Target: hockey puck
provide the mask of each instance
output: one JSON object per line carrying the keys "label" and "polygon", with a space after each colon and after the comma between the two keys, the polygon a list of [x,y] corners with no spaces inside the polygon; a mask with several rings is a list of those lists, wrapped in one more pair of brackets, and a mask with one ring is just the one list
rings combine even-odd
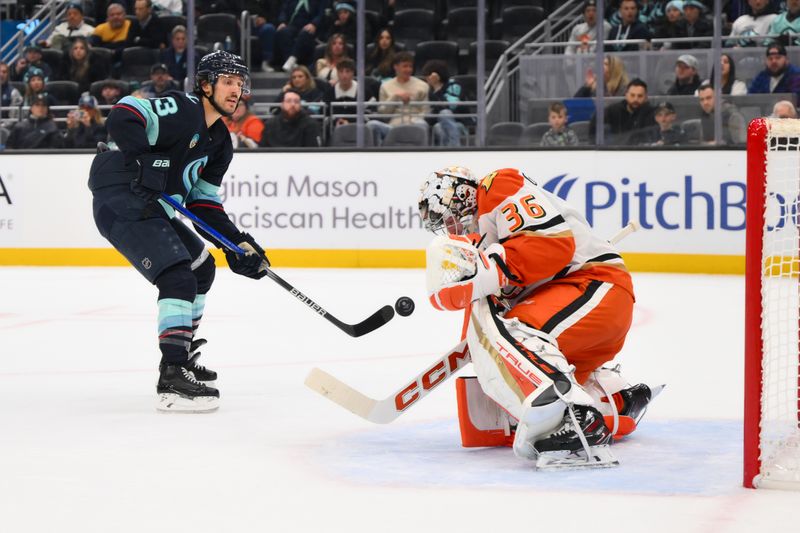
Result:
{"label": "hockey puck", "polygon": [[398,299],[395,304],[395,311],[401,316],[406,317],[412,314],[415,308],[415,304],[411,298],[404,296]]}

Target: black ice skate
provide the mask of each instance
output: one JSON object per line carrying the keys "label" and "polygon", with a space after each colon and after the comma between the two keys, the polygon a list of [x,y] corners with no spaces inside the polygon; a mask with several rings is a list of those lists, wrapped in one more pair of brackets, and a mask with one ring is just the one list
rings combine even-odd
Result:
{"label": "black ice skate", "polygon": [[534,447],[538,453],[536,468],[543,469],[585,467],[604,467],[617,466],[618,462],[611,453],[608,446],[611,440],[611,432],[607,426],[601,413],[593,407],[582,405],[572,405],[572,414],[569,408],[565,410],[564,418],[558,427],[545,437],[535,442]]}
{"label": "black ice skate", "polygon": [[664,389],[665,385],[660,385],[652,388],[643,383],[641,383],[616,392],[612,395],[614,403],[619,409],[619,416],[607,415],[605,419],[607,426],[611,428],[614,434],[614,440],[620,440],[633,432],[638,426],[645,413],[650,402]]}
{"label": "black ice skate", "polygon": [[195,379],[187,364],[173,364],[161,363],[159,370],[159,377],[157,387],[158,402],[157,409],[161,411],[178,412],[203,412],[212,411],[218,409],[219,393],[217,389],[204,385]]}
{"label": "black ice skate", "polygon": [[626,389],[620,390],[619,393],[623,401],[623,406],[619,414],[623,416],[631,417],[635,421],[637,425],[645,413],[648,405],[652,398],[654,397],[649,386],[643,383],[641,383]]}
{"label": "black ice skate", "polygon": [[194,339],[191,343],[187,367],[197,381],[211,387],[215,387],[217,378],[217,373],[197,363],[198,358],[201,354],[198,350],[208,342],[204,339]]}

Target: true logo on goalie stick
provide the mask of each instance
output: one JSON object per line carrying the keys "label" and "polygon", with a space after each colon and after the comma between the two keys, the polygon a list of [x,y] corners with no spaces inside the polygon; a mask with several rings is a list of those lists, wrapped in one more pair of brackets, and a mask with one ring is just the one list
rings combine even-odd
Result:
{"label": "true logo on goalie stick", "polygon": [[434,388],[451,374],[467,364],[470,360],[468,349],[466,346],[462,351],[455,351],[448,354],[424,373],[421,378],[411,383],[395,396],[395,408],[399,411],[403,411],[414,403],[423,395]]}

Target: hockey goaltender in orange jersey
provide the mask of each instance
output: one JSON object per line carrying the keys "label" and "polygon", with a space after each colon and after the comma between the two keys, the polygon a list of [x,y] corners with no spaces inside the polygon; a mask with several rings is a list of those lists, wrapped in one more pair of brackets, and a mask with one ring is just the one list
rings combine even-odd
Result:
{"label": "hockey goaltender in orange jersey", "polygon": [[[618,437],[633,430],[653,395],[647,384],[631,386],[621,376],[618,368],[603,368],[622,348],[632,320],[634,297],[632,280],[619,253],[612,244],[594,234],[584,217],[565,201],[543,189],[517,169],[505,168],[490,173],[479,180],[465,167],[449,167],[431,174],[421,188],[420,211],[427,230],[439,234],[427,249],[428,291],[432,305],[443,310],[471,309],[467,340],[480,387],[471,387],[488,396],[510,417],[506,434],[518,456],[537,460],[543,468],[553,463],[539,457],[549,452],[572,452],[572,463],[592,463],[590,448],[605,448],[613,435]],[[482,418],[476,406],[487,403],[461,399],[460,414],[463,438],[465,417]],[[459,383],[460,396],[466,393],[464,382]],[[616,463],[610,458],[600,467]]]}

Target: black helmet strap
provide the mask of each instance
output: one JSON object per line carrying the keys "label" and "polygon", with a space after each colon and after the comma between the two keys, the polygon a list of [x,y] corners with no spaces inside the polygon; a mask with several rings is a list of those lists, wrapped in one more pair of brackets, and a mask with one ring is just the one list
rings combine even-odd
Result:
{"label": "black helmet strap", "polygon": [[[207,98],[214,109],[224,117],[231,117],[233,114],[233,112],[228,112],[222,109],[217,103],[214,98],[215,92],[215,88],[218,77],[216,75],[214,81],[207,80],[211,88],[211,94],[207,96],[202,88],[202,80],[200,83],[200,96]],[[237,104],[237,109],[241,99],[241,95]]]}

